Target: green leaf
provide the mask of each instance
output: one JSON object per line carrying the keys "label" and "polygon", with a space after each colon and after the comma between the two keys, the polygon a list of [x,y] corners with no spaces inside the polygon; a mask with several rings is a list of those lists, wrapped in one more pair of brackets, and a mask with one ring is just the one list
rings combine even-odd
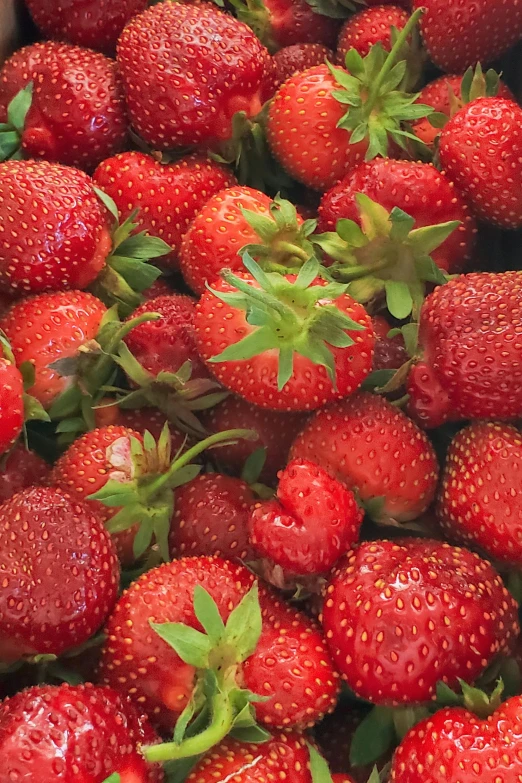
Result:
{"label": "green leaf", "polygon": [[437,705],[442,707],[461,706],[462,704],[462,696],[454,692],[446,683],[439,681],[436,687],[436,699]]}
{"label": "green leaf", "polygon": [[145,230],[125,238],[118,246],[116,256],[137,260],[147,261],[168,254],[172,249],[162,238],[148,234]]}
{"label": "green leaf", "polygon": [[216,646],[221,639],[225,631],[225,625],[219,613],[218,607],[210,594],[200,585],[196,585],[194,592],[194,598],[193,600],[195,613],[197,618],[203,627],[210,640],[212,646]]}
{"label": "green leaf", "polygon": [[120,773],[113,773],[102,782],[105,783],[121,783],[121,778],[119,774]]}
{"label": "green leaf", "polygon": [[189,665],[202,669],[207,669],[209,666],[209,654],[211,650],[211,643],[209,637],[193,628],[179,623],[166,623],[158,624],[150,621],[151,628],[171,647],[172,647],[181,659]]}
{"label": "green leaf", "polygon": [[243,662],[253,653],[257,646],[262,631],[262,617],[258,593],[258,586],[257,581],[231,613],[226,624],[224,641],[234,647],[237,653],[237,662]]}
{"label": "green leaf", "polygon": [[138,497],[136,485],[132,482],[124,483],[111,479],[110,478],[101,489],[94,493],[88,496],[88,499],[99,501],[109,507],[114,507],[125,506],[136,501]]}
{"label": "green leaf", "polygon": [[417,354],[418,346],[418,341],[419,327],[418,323],[412,322],[404,325],[401,329],[406,349],[408,356],[412,357]]}
{"label": "green leaf", "polygon": [[42,421],[50,421],[50,417],[41,404],[36,398],[26,393],[23,394],[24,414],[24,419],[26,422],[35,420]]}
{"label": "green leaf", "polygon": [[409,243],[417,253],[429,255],[445,241],[454,231],[460,225],[460,221],[450,221],[448,222],[416,229],[412,231],[409,236]]}
{"label": "green leaf", "polygon": [[389,312],[396,318],[400,320],[408,317],[412,310],[413,305],[413,301],[408,284],[402,281],[396,280],[384,280],[386,296],[386,301]]}
{"label": "green leaf", "polygon": [[108,263],[113,270],[118,273],[129,286],[136,292],[142,292],[151,286],[161,275],[161,270],[148,262],[130,257],[124,257],[119,255],[115,255],[108,258]]}
{"label": "green leaf", "polygon": [[393,717],[393,709],[375,706],[368,714],[359,725],[354,734],[350,751],[350,763],[355,766],[364,766],[374,763],[384,755],[395,742],[395,733]]}
{"label": "green leaf", "polygon": [[312,783],[332,783],[332,777],[327,763],[323,757],[321,756],[313,745],[307,742],[307,746],[310,754],[310,770],[312,781]]}
{"label": "green leaf", "polygon": [[31,80],[23,89],[19,91],[9,103],[7,113],[8,123],[21,134],[25,125],[26,116],[32,103],[33,89],[33,83]]}
{"label": "green leaf", "polygon": [[250,454],[245,462],[241,475],[242,480],[251,485],[258,481],[266,461],[266,448],[263,447],[259,447]]}
{"label": "green leaf", "polygon": [[119,213],[116,205],[113,199],[101,189],[95,186],[93,186],[94,191],[99,199],[115,219],[117,222],[119,219]]}
{"label": "green leaf", "polygon": [[262,744],[270,740],[272,736],[268,731],[257,725],[253,725],[246,727],[234,727],[230,733],[233,738],[241,742],[251,744]]}

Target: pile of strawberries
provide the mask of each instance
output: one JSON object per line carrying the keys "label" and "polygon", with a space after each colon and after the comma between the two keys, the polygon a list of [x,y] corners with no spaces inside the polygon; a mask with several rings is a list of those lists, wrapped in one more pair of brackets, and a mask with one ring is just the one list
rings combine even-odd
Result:
{"label": "pile of strawberries", "polygon": [[25,0],[27,41],[0,67],[0,783],[516,783],[522,781],[522,655],[518,602],[522,599],[522,273],[517,243],[522,227],[522,110],[516,102],[522,19],[520,0],[214,0]]}

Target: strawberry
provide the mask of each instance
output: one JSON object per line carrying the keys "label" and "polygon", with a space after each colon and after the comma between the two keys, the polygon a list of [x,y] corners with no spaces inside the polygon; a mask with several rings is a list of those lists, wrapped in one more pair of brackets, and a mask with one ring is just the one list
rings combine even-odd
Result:
{"label": "strawberry", "polygon": [[104,211],[93,190],[90,178],[79,170],[52,163],[13,160],[0,164],[0,234],[2,241],[0,252],[0,288],[10,294],[15,296],[55,289],[84,288],[96,278],[110,253],[112,243]]}
{"label": "strawberry", "polygon": [[334,399],[348,395],[359,386],[371,367],[374,338],[370,320],[365,310],[344,292],[345,287],[327,283],[317,276],[320,267],[312,257],[297,275],[282,276],[277,273],[266,273],[246,254],[243,259],[250,273],[237,276],[230,273],[202,296],[196,308],[196,335],[200,354],[223,385],[254,403],[267,408],[294,411],[315,409]]}
{"label": "strawberry", "polygon": [[522,36],[522,9],[517,0],[459,0],[449,3],[444,0],[414,0],[413,8],[425,8],[425,14],[421,22],[421,30],[425,45],[432,60],[439,68],[450,73],[463,71],[470,66],[475,66],[477,62],[489,63],[501,56]]}
{"label": "strawberry", "polygon": [[517,272],[500,273],[474,273],[457,277],[434,291],[426,300],[421,312],[419,328],[420,359],[413,366],[408,377],[409,411],[424,427],[433,428],[448,420],[479,418],[515,419],[522,415],[522,399],[519,382],[518,333],[521,328],[519,303],[522,299],[522,276]]}
{"label": "strawberry", "polygon": [[86,641],[102,624],[116,601],[119,576],[118,562],[109,536],[100,520],[84,505],[57,489],[35,487],[22,490],[0,506],[0,572],[3,576],[0,585],[0,658],[4,661],[15,661],[23,656],[39,654],[59,654]]}
{"label": "strawberry", "polygon": [[338,34],[339,24],[335,19],[315,14],[307,0],[231,0],[231,4],[234,8],[237,17],[251,27],[262,42],[271,52],[275,52],[283,47],[302,44],[319,44],[329,46],[334,46]]}
{"label": "strawberry", "polygon": [[94,183],[110,196],[116,204],[122,220],[127,218],[136,208],[140,209],[136,220],[139,228],[163,239],[173,250],[161,258],[161,265],[175,269],[182,238],[193,218],[210,197],[222,189],[234,185],[236,181],[231,171],[202,154],[196,153],[182,157],[174,162],[164,164],[149,155],[135,151],[122,153],[106,160],[98,166],[93,175]]}
{"label": "strawberry", "polygon": [[[145,431],[149,431],[155,440],[159,439],[166,423],[168,422],[172,453],[176,453],[186,445],[187,436],[173,425],[167,421],[165,414],[155,407],[132,408],[126,409],[119,406],[114,399],[107,398],[100,400],[100,405],[96,411],[96,427],[102,427],[113,425],[120,425],[128,429],[136,431],[143,436]],[[221,429],[231,429],[231,427],[223,427]],[[106,405],[110,401],[112,405]]]}
{"label": "strawberry", "polygon": [[405,345],[403,335],[399,333],[389,337],[388,335],[392,328],[388,321],[383,316],[377,315],[372,318],[372,323],[376,338],[373,365],[373,370],[397,370],[408,361],[408,354]]}
{"label": "strawberry", "polygon": [[269,559],[291,574],[299,575],[324,573],[330,570],[341,555],[354,545],[357,540],[363,516],[352,493],[323,469],[308,460],[300,459],[291,461],[279,475],[279,482],[275,498],[257,503],[251,512],[249,520],[252,544],[259,554]]}
{"label": "strawberry", "polygon": [[276,91],[289,78],[314,66],[323,64],[327,61],[333,61],[334,53],[331,49],[321,44],[307,43],[298,43],[284,47],[274,54],[273,59],[275,71],[275,87]]}
{"label": "strawberry", "polygon": [[438,467],[434,450],[424,433],[399,409],[381,397],[365,392],[359,392],[351,397],[316,413],[295,440],[290,452],[290,459],[306,458],[312,460],[336,476],[354,491],[372,517],[378,520],[392,519],[399,521],[413,520],[428,508],[434,497],[437,483]]}
{"label": "strawberry", "polygon": [[521,736],[522,732],[521,719],[522,697],[516,696],[507,701],[485,720],[480,719],[470,711],[457,707],[443,709],[423,721],[410,730],[398,748],[393,761],[390,780],[394,783],[417,783],[421,768],[423,783],[438,783],[442,780],[449,783],[515,783],[519,775],[522,746]]}
{"label": "strawberry", "polygon": [[[0,121],[9,125],[0,133],[1,157],[11,157],[20,147],[27,158],[41,158],[91,171],[105,158],[118,152],[125,144],[127,133],[127,121],[121,81],[114,62],[102,54],[78,47],[60,43],[48,42],[32,44],[17,51],[4,65],[0,72]],[[13,140],[9,146],[2,144],[9,132]]]}
{"label": "strawberry", "polygon": [[14,444],[21,432],[24,422],[24,382],[22,374],[14,362],[7,358],[1,357],[0,362],[0,455],[5,453]]}
{"label": "strawberry", "polygon": [[247,459],[257,448],[264,448],[265,460],[259,476],[260,480],[271,484],[276,478],[277,474],[286,464],[291,443],[305,424],[306,416],[301,413],[280,412],[258,407],[237,396],[229,395],[226,399],[214,407],[203,412],[201,419],[204,426],[212,434],[235,427],[254,431],[258,437],[252,441],[241,439],[234,443],[221,446],[217,454],[218,462],[229,471],[236,475],[240,474]]}
{"label": "strawberry", "polygon": [[518,480],[522,455],[522,440],[519,430],[510,425],[490,422],[476,422],[458,432],[451,444],[447,456],[438,501],[438,516],[440,523],[448,538],[459,540],[470,546],[478,546],[492,558],[517,565],[522,564],[522,549],[519,532],[522,509],[519,497],[520,484]]}
{"label": "strawberry", "polygon": [[370,8],[362,9],[345,21],[339,35],[336,54],[336,60],[339,65],[344,66],[346,54],[353,48],[363,57],[369,54],[372,46],[378,43],[388,52],[392,45],[391,30],[392,26],[399,31],[403,29],[409,18],[408,14],[402,7],[391,5],[376,5]]}
{"label": "strawberry", "polygon": [[347,554],[339,564],[326,588],[322,620],[330,650],[343,676],[358,696],[379,705],[416,704],[434,698],[437,682],[456,685],[458,677],[472,683],[500,651],[505,650],[519,631],[516,603],[489,562],[470,552],[435,541],[411,538],[394,541],[365,542]]}
{"label": "strawberry", "polygon": [[175,508],[169,535],[169,546],[172,558],[184,555],[216,555],[229,560],[253,560],[255,556],[250,545],[248,522],[250,511],[256,499],[249,485],[241,479],[217,473],[206,473],[200,475],[177,490]]}
{"label": "strawberry", "polygon": [[442,129],[439,144],[439,153],[441,164],[459,191],[466,199],[477,216],[487,222],[505,228],[517,228],[522,226],[522,189],[520,182],[522,175],[522,109],[513,101],[498,97],[478,98],[462,108]]}
{"label": "strawberry", "polygon": [[22,443],[18,442],[5,456],[0,467],[0,503],[4,502],[21,490],[31,486],[44,484],[50,472],[50,466],[35,452],[25,447]]}
{"label": "strawberry", "polygon": [[2,758],[2,769],[0,776],[2,782],[21,780],[36,780],[40,783],[67,783],[76,780],[86,783],[102,783],[110,774],[118,772],[120,783],[159,783],[164,780],[161,768],[147,764],[140,751],[142,743],[153,743],[159,741],[150,725],[134,705],[109,688],[89,684],[73,686],[64,684],[59,686],[41,686],[29,688],[4,701],[0,706],[0,754]]}
{"label": "strawberry", "polygon": [[133,19],[125,28],[118,42],[117,59],[123,79],[129,113],[133,126],[148,144],[158,149],[197,145],[215,148],[232,138],[232,119],[237,112],[245,112],[247,119],[258,115],[262,105],[260,95],[267,77],[270,54],[246,25],[209,4],[158,3]]}

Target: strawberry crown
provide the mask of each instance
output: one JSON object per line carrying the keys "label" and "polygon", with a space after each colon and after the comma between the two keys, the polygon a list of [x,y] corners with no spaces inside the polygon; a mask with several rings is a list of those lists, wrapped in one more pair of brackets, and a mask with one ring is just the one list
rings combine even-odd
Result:
{"label": "strawberry crown", "polygon": [[360,10],[366,6],[365,0],[305,0],[315,13],[335,19],[345,19],[351,15],[355,11]]}
{"label": "strawberry crown", "polygon": [[22,134],[24,129],[26,116],[31,106],[33,94],[33,82],[30,82],[14,96],[8,105],[7,110],[7,123],[0,123],[0,161],[13,160],[20,160],[22,157],[21,144]]}

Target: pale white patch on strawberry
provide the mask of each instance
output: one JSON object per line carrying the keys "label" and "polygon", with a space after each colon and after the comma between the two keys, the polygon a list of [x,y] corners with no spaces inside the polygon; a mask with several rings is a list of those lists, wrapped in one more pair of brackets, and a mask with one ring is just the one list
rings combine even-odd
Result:
{"label": "pale white patch on strawberry", "polygon": [[124,436],[115,440],[106,450],[107,463],[115,468],[109,472],[109,479],[123,483],[128,483],[134,479],[136,471],[136,467],[131,455],[131,445],[129,437]]}

